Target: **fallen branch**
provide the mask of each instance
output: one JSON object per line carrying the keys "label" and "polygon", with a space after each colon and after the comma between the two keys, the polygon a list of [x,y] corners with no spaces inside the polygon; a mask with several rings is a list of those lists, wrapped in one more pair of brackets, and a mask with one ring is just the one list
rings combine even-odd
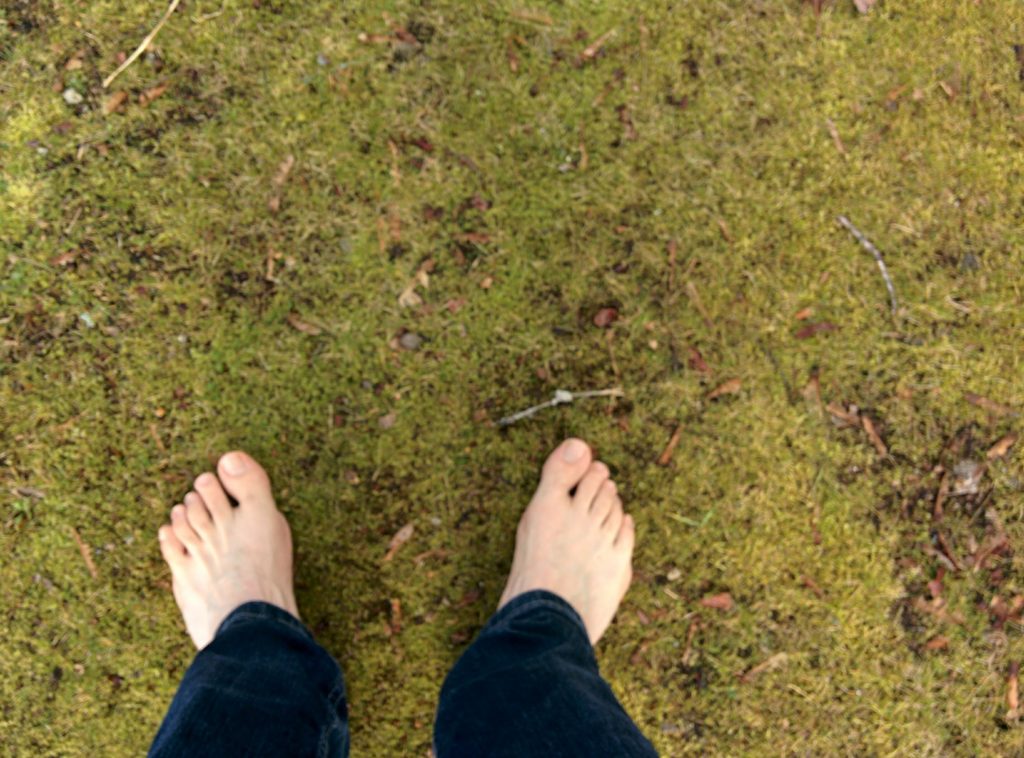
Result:
{"label": "fallen branch", "polygon": [[551,407],[572,402],[577,399],[596,397],[622,397],[625,393],[619,388],[610,388],[612,389],[590,391],[574,392],[558,389],[551,400],[528,408],[524,410],[502,418],[497,421],[498,427],[510,425],[520,420],[531,417],[541,410]]}
{"label": "fallen branch", "polygon": [[897,300],[893,284],[881,254],[871,241],[867,239],[863,233],[844,215],[840,215],[838,218],[839,223],[847,229],[862,246],[872,254],[876,261],[883,277],[890,297],[892,313],[895,315],[897,311]]}
{"label": "fallen branch", "polygon": [[162,27],[174,12],[179,4],[181,0],[171,0],[167,9],[157,24],[142,41],[131,55],[111,74],[102,83],[103,88],[108,88],[111,83],[141,55],[156,36]]}

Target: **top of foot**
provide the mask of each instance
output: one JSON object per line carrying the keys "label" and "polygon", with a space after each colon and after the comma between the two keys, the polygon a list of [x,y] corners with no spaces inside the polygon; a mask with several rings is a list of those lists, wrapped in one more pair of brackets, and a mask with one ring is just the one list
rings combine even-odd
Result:
{"label": "top of foot", "polygon": [[[193,490],[171,510],[171,523],[160,528],[158,535],[163,556],[171,568],[174,597],[182,613],[189,634],[199,650],[209,644],[222,621],[238,606],[248,601],[265,601],[298,616],[292,582],[292,544],[288,523],[275,506],[268,476],[261,466],[244,452],[234,451],[221,457],[215,474],[207,472],[196,478]],[[232,506],[228,496],[232,496],[239,505]]]}
{"label": "top of foot", "polygon": [[635,526],[631,516],[624,514],[621,500],[606,464],[593,460],[589,446],[581,440],[572,438],[562,443],[548,458],[543,468],[539,485],[519,524],[512,567],[499,607],[525,592],[538,589],[551,591],[566,600],[581,615],[591,643],[596,643],[610,623],[631,581],[631,559],[635,536]]}

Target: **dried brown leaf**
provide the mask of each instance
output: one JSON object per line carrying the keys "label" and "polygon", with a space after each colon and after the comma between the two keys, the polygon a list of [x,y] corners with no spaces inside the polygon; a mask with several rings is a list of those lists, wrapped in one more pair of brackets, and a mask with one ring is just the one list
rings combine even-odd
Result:
{"label": "dried brown leaf", "polygon": [[128,92],[120,89],[119,91],[112,93],[105,101],[102,108],[104,115],[108,115],[118,110],[128,100]]}
{"label": "dried brown leaf", "polygon": [[711,373],[710,369],[698,348],[691,346],[688,349],[688,354],[687,365],[693,370],[706,376]]}
{"label": "dried brown leaf", "polygon": [[401,527],[392,538],[383,560],[387,562],[391,560],[400,548],[410,540],[414,533],[414,523],[408,523]]}
{"label": "dried brown leaf", "polygon": [[1018,433],[1010,433],[999,439],[987,452],[985,457],[989,460],[993,460],[1004,457],[1012,446],[1018,441],[1019,437]]}
{"label": "dried brown leaf", "polygon": [[734,394],[740,391],[742,384],[741,378],[730,378],[708,393],[706,398],[708,402],[724,395]]}
{"label": "dried brown leaf", "polygon": [[322,334],[323,330],[319,327],[303,320],[294,312],[287,315],[287,321],[292,327],[301,332],[312,336],[316,336]]}
{"label": "dried brown leaf", "polygon": [[762,673],[780,668],[788,661],[788,654],[784,652],[779,652],[771,656],[759,664],[756,665],[743,674],[739,675],[740,682],[745,684],[751,682]]}
{"label": "dried brown leaf", "polygon": [[144,107],[146,106],[164,94],[170,86],[165,82],[143,91],[139,97],[139,104]]}
{"label": "dried brown leaf", "polygon": [[619,313],[616,307],[603,307],[597,311],[593,318],[593,323],[600,328],[607,328],[618,319]]}

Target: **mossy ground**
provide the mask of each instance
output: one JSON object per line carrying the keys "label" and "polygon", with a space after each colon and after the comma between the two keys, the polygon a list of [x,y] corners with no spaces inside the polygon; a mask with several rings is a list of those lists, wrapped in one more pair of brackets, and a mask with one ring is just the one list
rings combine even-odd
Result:
{"label": "mossy ground", "polygon": [[[100,82],[160,18],[163,2],[11,0],[0,42],[0,450],[3,652],[0,656],[0,750],[25,755],[136,754],[146,747],[193,653],[171,599],[154,532],[194,477],[228,447],[243,446],[267,464],[297,539],[299,602],[307,622],[346,670],[357,755],[426,755],[440,680],[495,605],[509,560],[514,526],[547,450],[568,433],[587,437],[612,468],[639,526],[635,583],[598,653],[603,670],[629,711],[664,754],[964,755],[1021,753],[1024,731],[1004,721],[1007,665],[1024,657],[1019,622],[996,627],[984,605],[1024,592],[1023,551],[944,577],[948,617],[920,612],[935,571],[928,472],[957,431],[969,427],[980,451],[1020,422],[965,402],[966,392],[1021,410],[1022,98],[1019,2],[884,1],[863,17],[845,0],[815,11],[802,2],[582,3],[184,1],[145,56],[103,92]],[[1024,540],[1021,458],[1013,448],[981,484],[1014,545]],[[855,403],[875,420],[893,455],[882,460],[861,430],[839,428],[800,392],[816,368],[824,402]],[[492,422],[563,389],[594,389],[621,385],[625,399],[581,401],[501,430]],[[885,253],[901,304],[894,322],[876,264],[834,220],[845,212]],[[952,498],[946,520],[953,551],[966,560],[972,499]],[[839,327],[799,340],[797,310]],[[701,597],[728,590],[736,606],[725,612],[700,606]],[[385,564],[391,535],[410,522],[416,534]],[[683,436],[667,468],[654,462],[679,422]],[[426,260],[430,285],[398,300]],[[744,681],[741,674],[781,652],[783,664]],[[708,390],[739,377],[740,391],[708,402]],[[423,336],[419,350],[395,349],[402,329]],[[604,305],[620,313],[607,330],[591,322]],[[124,90],[127,101],[104,116],[108,93]],[[691,346],[703,353],[707,373],[687,364]],[[72,533],[76,529],[96,567],[92,577]],[[166,91],[144,106],[139,94],[165,83]],[[68,86],[85,97],[76,107],[61,98]],[[289,154],[295,162],[282,183],[274,182]],[[583,51],[613,31],[592,58]]]}

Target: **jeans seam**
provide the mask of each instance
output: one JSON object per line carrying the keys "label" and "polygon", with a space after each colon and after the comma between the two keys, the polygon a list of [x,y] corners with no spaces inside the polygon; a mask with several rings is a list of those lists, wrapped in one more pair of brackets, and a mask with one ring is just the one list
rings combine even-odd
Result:
{"label": "jeans seam", "polygon": [[312,638],[305,626],[298,620],[282,609],[276,609],[281,611],[281,615],[274,613],[258,612],[251,610],[241,611],[237,609],[226,617],[218,630],[218,634],[238,621],[243,620],[254,620],[278,622],[300,632],[305,636]]}
{"label": "jeans seam", "polygon": [[556,600],[545,596],[532,598],[511,609],[507,616],[500,617],[501,612],[504,608],[498,611],[499,617],[495,623],[486,625],[482,633],[486,633],[490,629],[503,629],[508,622],[527,612],[540,608],[544,608],[556,612],[564,618],[568,619],[581,630],[589,643],[589,635],[586,631],[586,627],[578,613],[564,600],[560,598]]}

